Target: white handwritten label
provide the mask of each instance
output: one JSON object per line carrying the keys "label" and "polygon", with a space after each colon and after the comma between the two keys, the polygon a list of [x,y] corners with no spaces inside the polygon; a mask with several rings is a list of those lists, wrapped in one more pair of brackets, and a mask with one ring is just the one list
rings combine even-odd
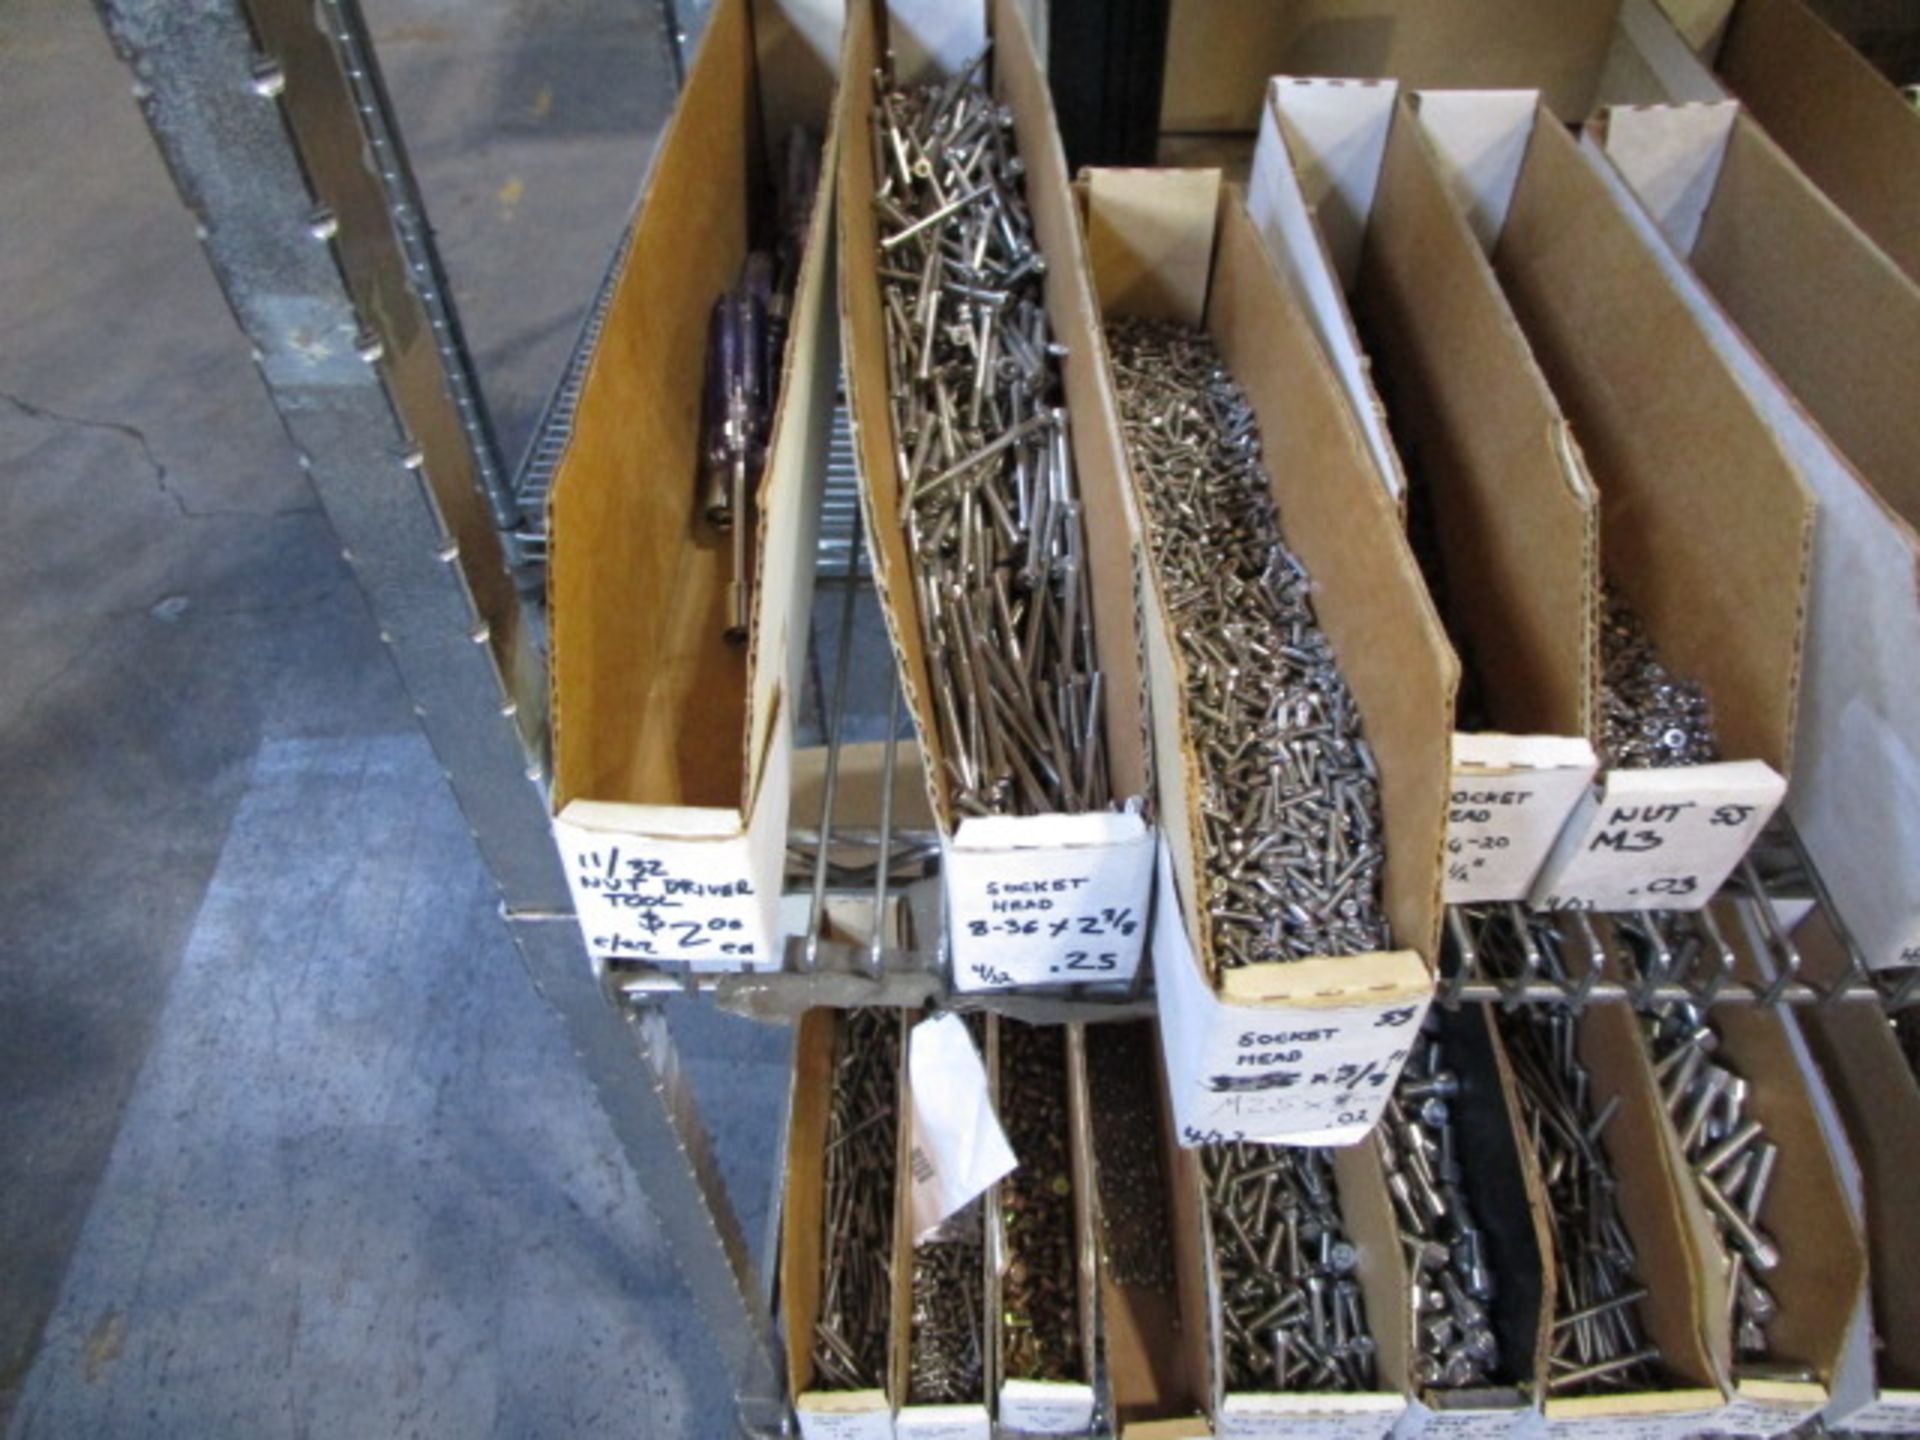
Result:
{"label": "white handwritten label", "polygon": [[1188,941],[1169,858],[1163,847],[1153,928],[1153,947],[1162,1043],[1179,1142],[1187,1147],[1238,1140],[1319,1145],[1350,1144],[1367,1134],[1383,1110],[1432,996],[1431,977],[1414,952],[1379,953],[1263,968],[1324,974],[1329,967],[1353,972],[1352,999],[1324,987],[1298,996],[1264,995],[1255,1003],[1229,1002],[1211,988]]}
{"label": "white handwritten label", "polygon": [[909,1033],[909,1069],[911,1104],[911,1208],[912,1230],[916,1243],[1018,1164],[992,1105],[985,1067],[963,1019],[948,1012],[917,1022]]}
{"label": "white handwritten label", "polygon": [[897,1440],[990,1440],[991,1422],[985,1404],[921,1405],[903,1407],[896,1416],[894,1431]]}
{"label": "white handwritten label", "polygon": [[1715,1427],[1721,1408],[1607,1412],[1594,1410],[1583,1414],[1554,1414],[1551,1410],[1560,1408],[1554,1405],[1547,1416],[1546,1433],[1550,1436],[1578,1437],[1582,1440],[1680,1440],[1704,1434]]}
{"label": "white handwritten label", "polygon": [[1086,983],[1127,983],[1136,975],[1144,946],[1154,850],[1153,833],[1139,813],[1128,812],[1020,817],[970,817],[962,821],[944,854],[954,986],[961,991]]}
{"label": "white handwritten label", "polygon": [[1597,764],[1591,745],[1580,737],[1455,734],[1446,838],[1445,902],[1454,904],[1524,899],[1572,810],[1586,793]]}
{"label": "white handwritten label", "polygon": [[1882,1391],[1877,1400],[1845,1417],[1836,1427],[1849,1432],[1880,1434],[1920,1434],[1920,1390]]}
{"label": "white handwritten label", "polygon": [[1757,760],[1675,768],[1613,770],[1579,803],[1533,888],[1531,903],[1546,909],[1698,909],[1710,901],[1780,804],[1787,787],[1777,772]]}
{"label": "white handwritten label", "polygon": [[1716,1419],[1710,1433],[1716,1436],[1751,1438],[1761,1440],[1790,1431],[1808,1419],[1821,1405],[1817,1399],[1803,1404],[1736,1394]]}
{"label": "white handwritten label", "polygon": [[1523,1426],[1532,1427],[1539,1419],[1538,1412],[1525,1405],[1437,1410],[1415,1400],[1394,1428],[1394,1440],[1423,1440],[1427,1437],[1446,1437],[1451,1440],[1491,1440],[1517,1434]]}
{"label": "white handwritten label", "polygon": [[815,1392],[801,1395],[794,1404],[803,1440],[895,1440],[894,1415],[883,1391],[869,1391],[828,1393]]}
{"label": "white handwritten label", "polygon": [[1072,1434],[1085,1431],[1091,1426],[1094,1398],[1091,1386],[1075,1383],[1039,1381],[1014,1378],[1003,1381],[1000,1391],[998,1420],[1001,1430],[1038,1434]]}
{"label": "white handwritten label", "polygon": [[1381,1440],[1393,1430],[1408,1404],[1402,1396],[1379,1393],[1360,1393],[1344,1395],[1287,1394],[1227,1394],[1222,1401],[1218,1430],[1220,1440],[1289,1440],[1293,1437],[1308,1437],[1312,1440]]}

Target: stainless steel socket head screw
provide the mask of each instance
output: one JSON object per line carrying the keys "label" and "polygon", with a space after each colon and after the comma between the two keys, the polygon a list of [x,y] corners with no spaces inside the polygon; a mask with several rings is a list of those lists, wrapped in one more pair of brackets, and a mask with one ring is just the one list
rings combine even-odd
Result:
{"label": "stainless steel socket head screw", "polygon": [[1184,719],[1200,764],[1201,895],[1211,965],[1226,967],[1377,949],[1391,942],[1379,895],[1386,860],[1376,766],[1363,735],[1356,704],[1313,612],[1310,578],[1284,542],[1278,509],[1261,462],[1256,416],[1204,333],[1161,322],[1124,320],[1108,328],[1120,414],[1158,588],[1172,626],[1185,678]]}

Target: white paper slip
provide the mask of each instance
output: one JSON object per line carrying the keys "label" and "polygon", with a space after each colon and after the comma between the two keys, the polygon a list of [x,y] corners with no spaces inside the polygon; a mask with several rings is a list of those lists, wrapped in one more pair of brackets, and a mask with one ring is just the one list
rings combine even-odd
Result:
{"label": "white paper slip", "polygon": [[947,1013],[921,1020],[909,1033],[909,1075],[911,1099],[911,1220],[916,1244],[936,1230],[942,1222],[1015,1167],[1017,1162],[992,1105],[985,1067],[967,1027],[958,1015]]}
{"label": "white paper slip", "polygon": [[1311,1440],[1380,1440],[1391,1432],[1408,1404],[1403,1397],[1379,1393],[1360,1393],[1348,1395],[1269,1394],[1229,1394],[1223,1398],[1219,1418],[1219,1440],[1290,1440],[1294,1437],[1307,1437]]}
{"label": "white paper slip", "polygon": [[1740,1437],[1744,1440],[1761,1440],[1790,1431],[1811,1417],[1821,1407],[1818,1399],[1802,1404],[1754,1396],[1736,1394],[1714,1423],[1714,1434],[1728,1437]]}
{"label": "white paper slip", "polygon": [[[1296,996],[1225,1000],[1208,984],[1189,943],[1168,856],[1162,851],[1153,932],[1161,1037],[1179,1143],[1188,1147],[1239,1140],[1319,1145],[1352,1143],[1367,1134],[1384,1109],[1432,995],[1431,977],[1414,952],[1379,953],[1256,967],[1300,988]],[[1352,990],[1340,990],[1336,975],[1351,981]]]}
{"label": "white paper slip", "polygon": [[778,886],[764,881],[752,837],[737,835],[707,839],[674,839],[638,834],[604,824],[602,813],[636,808],[574,801],[552,823],[588,949],[597,959],[679,961],[716,968],[740,969],[778,966]]}
{"label": "white paper slip", "polygon": [[1576,808],[1531,892],[1531,904],[1546,909],[1698,909],[1710,901],[1780,804],[1786,783],[1770,766],[1756,760],[1664,769],[1611,770]]}
{"label": "white paper slip", "polygon": [[1589,741],[1576,737],[1457,733],[1453,738],[1443,898],[1449,904],[1523,900],[1573,809],[1585,794],[1598,762]]}
{"label": "white paper slip", "polygon": [[1877,1400],[1845,1417],[1838,1427],[1850,1432],[1874,1434],[1920,1434],[1920,1390],[1882,1391]]}
{"label": "white paper slip", "polygon": [[984,1402],[975,1404],[915,1405],[903,1407],[896,1416],[894,1430],[896,1440],[990,1440],[992,1425]]}
{"label": "white paper slip", "polygon": [[1527,1406],[1435,1410],[1416,1400],[1411,1403],[1402,1419],[1396,1423],[1393,1433],[1394,1440],[1424,1440],[1428,1437],[1444,1437],[1448,1440],[1492,1440],[1516,1435],[1539,1419],[1538,1412]]}
{"label": "white paper slip", "polygon": [[1136,810],[1069,815],[969,817],[961,822],[944,855],[954,987],[961,991],[1092,982],[1127,983],[1136,975],[1145,939],[1154,850],[1153,832]]}
{"label": "white paper slip", "polygon": [[882,1391],[861,1391],[844,1393],[812,1392],[801,1395],[794,1404],[803,1440],[895,1440],[894,1415]]}
{"label": "white paper slip", "polygon": [[1007,1379],[1000,1388],[998,1424],[1001,1431],[1054,1435],[1080,1433],[1091,1426],[1094,1399],[1092,1387],[1084,1384],[1016,1379]]}
{"label": "white paper slip", "polygon": [[1547,1418],[1546,1431],[1549,1436],[1577,1437],[1581,1440],[1683,1440],[1708,1433],[1715,1428],[1720,1411],[1718,1406],[1708,1409],[1625,1411],[1551,1414]]}

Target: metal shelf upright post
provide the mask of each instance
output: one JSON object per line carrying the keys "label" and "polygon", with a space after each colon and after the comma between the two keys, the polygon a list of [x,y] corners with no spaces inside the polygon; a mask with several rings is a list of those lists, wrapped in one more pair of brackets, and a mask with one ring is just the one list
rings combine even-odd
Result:
{"label": "metal shelf upright post", "polygon": [[735,1377],[741,1422],[762,1434],[785,1425],[767,1302],[659,1007],[613,997],[587,957],[549,827],[545,801],[546,673],[534,615],[515,574],[535,537],[501,461],[357,0],[200,0],[97,0],[102,23],[133,76],[134,91],[283,423],[359,581],[420,722],[500,892],[500,909],[536,989],[556,1012],[646,1196],[714,1345]]}

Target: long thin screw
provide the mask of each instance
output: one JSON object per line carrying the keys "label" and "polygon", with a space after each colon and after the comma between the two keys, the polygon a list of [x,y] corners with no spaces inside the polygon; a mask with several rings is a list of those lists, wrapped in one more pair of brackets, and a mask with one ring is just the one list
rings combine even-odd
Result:
{"label": "long thin screw", "polygon": [[894,1184],[897,1162],[899,1016],[888,1009],[863,1009],[846,1012],[837,1036],[827,1134],[823,1190],[823,1261],[819,1311],[814,1328],[813,1359],[817,1388],[827,1391],[877,1388],[885,1384],[890,1313]]}
{"label": "long thin screw", "polygon": [[1064,349],[1051,337],[1043,291],[1044,264],[1026,204],[1010,114],[980,83],[984,52],[951,81],[905,88],[883,81],[870,125],[878,179],[874,195],[894,446],[902,487],[902,512],[948,792],[960,814],[1073,812],[1104,808],[1110,801],[1104,747],[1102,676],[1095,657],[1086,547],[1059,372]]}

